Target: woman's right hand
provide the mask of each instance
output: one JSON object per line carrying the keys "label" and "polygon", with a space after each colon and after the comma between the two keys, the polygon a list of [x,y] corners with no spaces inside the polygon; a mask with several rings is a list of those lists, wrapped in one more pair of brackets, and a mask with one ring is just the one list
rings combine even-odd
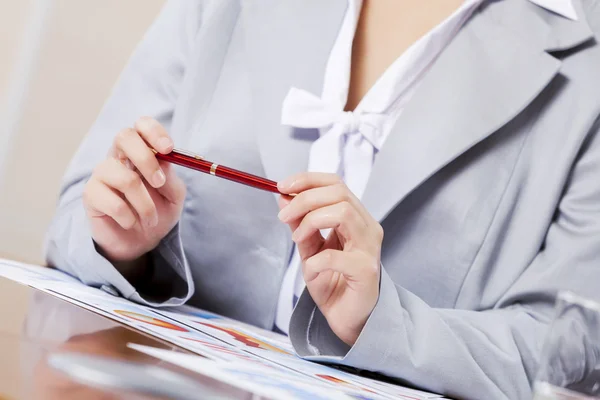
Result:
{"label": "woman's right hand", "polygon": [[112,262],[133,262],[156,247],[159,243],[173,228],[179,220],[183,207],[186,191],[185,184],[175,173],[172,165],[158,160],[151,149],[164,154],[169,153],[173,148],[173,142],[162,125],[153,119],[144,117],[137,121],[134,128],[125,129],[118,133],[114,141],[108,157],[96,167],[83,192],[83,201],[87,216],[91,225],[92,237],[104,255]]}

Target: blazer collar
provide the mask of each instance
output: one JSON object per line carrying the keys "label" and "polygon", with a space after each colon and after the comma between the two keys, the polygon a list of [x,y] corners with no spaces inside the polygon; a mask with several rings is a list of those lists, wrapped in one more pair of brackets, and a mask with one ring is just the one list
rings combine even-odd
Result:
{"label": "blazer collar", "polygon": [[[472,17],[434,64],[400,118],[375,162],[363,202],[377,220],[383,220],[394,207],[431,176],[487,137],[497,132],[527,107],[549,84],[560,70],[561,61],[549,53],[553,51],[570,49],[594,37],[585,21],[572,21],[546,11],[529,2],[517,0],[502,0],[485,3]],[[580,0],[575,0],[576,10],[581,11]]]}
{"label": "blazer collar", "polygon": [[577,20],[578,18],[577,13],[573,4],[572,0],[529,0],[533,3],[537,5],[564,17],[573,20]]}

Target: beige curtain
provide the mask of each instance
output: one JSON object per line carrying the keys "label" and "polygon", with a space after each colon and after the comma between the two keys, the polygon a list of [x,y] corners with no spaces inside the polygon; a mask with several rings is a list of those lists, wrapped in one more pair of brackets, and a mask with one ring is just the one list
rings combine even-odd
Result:
{"label": "beige curtain", "polygon": [[[72,154],[96,117],[126,61],[137,43],[162,6],[165,0],[54,0],[39,50],[39,54],[31,75],[19,123],[0,172],[0,256],[35,263],[43,263],[41,250],[44,234],[54,210],[60,179]],[[5,100],[15,80],[14,68],[36,0],[0,0],[0,107],[6,104]]]}

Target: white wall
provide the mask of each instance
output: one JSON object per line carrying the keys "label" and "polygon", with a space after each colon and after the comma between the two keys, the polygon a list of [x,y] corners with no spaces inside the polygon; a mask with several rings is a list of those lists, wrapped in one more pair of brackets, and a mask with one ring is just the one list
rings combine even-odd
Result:
{"label": "white wall", "polygon": [[[0,257],[7,257],[35,263],[43,263],[41,248],[45,231],[54,211],[60,180],[70,158],[97,115],[127,59],[149,25],[157,14],[165,0],[55,0],[55,7],[43,39],[39,60],[35,69],[23,112],[24,117],[15,137],[0,178]],[[0,106],[4,104],[11,68],[14,64],[33,0],[0,0]]]}

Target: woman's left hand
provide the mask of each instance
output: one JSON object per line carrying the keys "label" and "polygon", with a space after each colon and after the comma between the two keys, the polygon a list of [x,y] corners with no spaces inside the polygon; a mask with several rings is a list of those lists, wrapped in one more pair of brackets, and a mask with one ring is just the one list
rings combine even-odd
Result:
{"label": "woman's left hand", "polygon": [[[380,276],[380,255],[383,236],[383,229],[337,175],[320,173],[302,173],[280,183],[278,187],[282,194],[298,194],[294,197],[284,196],[280,198],[280,220],[289,225],[293,233],[292,238],[296,244],[303,263],[303,274],[309,293],[327,320],[331,329],[342,341],[351,346],[355,343],[378,300]],[[327,238],[322,237],[320,230],[331,229]]]}

